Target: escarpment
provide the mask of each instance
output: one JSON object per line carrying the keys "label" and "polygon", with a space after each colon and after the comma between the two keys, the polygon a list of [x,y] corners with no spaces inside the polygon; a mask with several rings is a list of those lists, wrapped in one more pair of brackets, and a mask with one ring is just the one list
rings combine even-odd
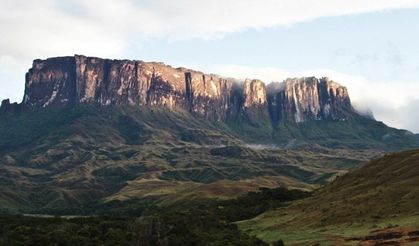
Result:
{"label": "escarpment", "polygon": [[162,106],[170,108],[180,108],[208,119],[224,121],[237,119],[243,116],[253,121],[257,121],[266,118],[274,124],[282,122],[293,122],[297,123],[313,120],[346,120],[348,112],[354,112],[346,88],[326,78],[319,79],[312,77],[308,78],[288,79],[281,83],[273,83],[266,85],[261,80],[248,80],[242,81],[225,78],[217,75],[204,73],[185,68],[174,68],[162,63],[126,60],[114,60],[77,55],[69,57],[59,57],[42,60],[35,60],[32,67],[26,75],[25,94],[21,106],[28,109],[47,107],[66,107],[81,104],[93,104],[103,106],[113,105],[150,106]]}
{"label": "escarpment", "polygon": [[268,98],[271,115],[274,122],[288,121],[297,123],[312,120],[322,120],[326,119],[337,120],[346,120],[348,112],[353,112],[349,96],[346,88],[332,81],[328,78],[324,78],[318,79],[313,76],[308,78],[288,79],[281,84],[270,84],[270,94]]}

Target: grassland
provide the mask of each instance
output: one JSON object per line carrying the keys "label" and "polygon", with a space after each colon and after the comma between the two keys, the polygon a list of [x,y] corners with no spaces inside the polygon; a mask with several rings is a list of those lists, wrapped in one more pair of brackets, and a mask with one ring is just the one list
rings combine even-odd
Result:
{"label": "grassland", "polygon": [[418,238],[408,236],[408,234],[414,235],[419,228],[419,175],[419,149],[388,155],[370,162],[342,176],[323,188],[316,191],[311,197],[291,204],[287,207],[265,213],[251,220],[239,222],[239,226],[246,232],[268,241],[282,239],[287,244],[295,245],[313,243],[320,243],[326,245],[337,243],[350,245],[365,241],[372,235],[396,235],[395,239],[388,236],[395,243],[401,240],[410,240],[412,244]]}

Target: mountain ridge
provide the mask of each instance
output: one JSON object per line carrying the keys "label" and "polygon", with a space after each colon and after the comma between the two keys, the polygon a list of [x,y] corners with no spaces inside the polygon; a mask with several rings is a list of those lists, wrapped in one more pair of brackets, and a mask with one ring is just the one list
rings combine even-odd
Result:
{"label": "mountain ridge", "polygon": [[319,144],[327,147],[337,148],[399,150],[419,146],[419,138],[407,131],[391,128],[377,121],[370,115],[358,113],[352,105],[347,88],[325,77],[318,79],[314,77],[290,78],[281,83],[275,82],[268,84],[256,79],[240,81],[232,78],[226,78],[213,74],[208,74],[182,67],[174,68],[161,62],[146,62],[139,60],[115,60],[76,55],[34,60],[33,65],[26,74],[25,89],[22,103],[12,103],[7,99],[2,101],[0,109],[0,119],[2,114],[15,113],[45,108],[68,108],[86,105],[104,107],[127,107],[150,108],[163,107],[169,110],[181,110],[215,123],[224,122],[243,139],[251,143],[279,144],[283,147],[304,144]]}
{"label": "mountain ridge", "polygon": [[[62,107],[80,104],[95,104],[104,106],[115,105],[148,105],[152,106],[161,105],[171,108],[177,107],[213,120],[235,120],[243,116],[258,121],[260,116],[268,117],[273,125],[286,121],[298,123],[310,120],[330,119],[335,120],[347,120],[348,114],[356,114],[351,105],[349,96],[346,88],[327,78],[319,78],[311,77],[295,79],[287,79],[279,86],[274,87],[259,80],[249,80],[241,81],[212,74],[208,74],[185,68],[174,68],[163,63],[128,60],[114,60],[77,55],[71,56],[49,58],[45,60],[34,60],[32,68],[26,73],[24,98],[21,104],[22,108],[57,107]],[[8,101],[3,102],[3,111],[11,111],[7,107]]]}

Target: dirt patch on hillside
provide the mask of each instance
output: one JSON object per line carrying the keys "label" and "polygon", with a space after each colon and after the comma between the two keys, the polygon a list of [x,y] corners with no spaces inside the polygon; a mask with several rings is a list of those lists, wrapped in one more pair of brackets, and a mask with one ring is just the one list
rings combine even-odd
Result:
{"label": "dirt patch on hillside", "polygon": [[372,245],[376,246],[393,245],[404,245],[408,244],[419,243],[419,230],[411,230],[407,228],[398,228],[396,229],[392,228],[390,229],[386,229],[371,231],[369,235],[362,237],[354,237],[346,239],[346,241],[358,241],[360,245]]}

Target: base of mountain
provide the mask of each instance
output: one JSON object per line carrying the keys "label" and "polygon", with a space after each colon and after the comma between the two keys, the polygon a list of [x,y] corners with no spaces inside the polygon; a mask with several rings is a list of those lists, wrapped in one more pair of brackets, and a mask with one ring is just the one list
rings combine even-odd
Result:
{"label": "base of mountain", "polygon": [[406,131],[394,129],[367,118],[355,116],[349,121],[317,121],[298,124],[284,124],[275,129],[270,124],[254,125],[250,122],[225,122],[211,121],[180,109],[169,109],[162,107],[96,107],[92,104],[78,107],[59,109],[43,109],[4,114],[0,116],[0,181],[3,188],[0,192],[0,209],[25,213],[58,211],[63,208],[81,210],[93,202],[124,201],[134,199],[153,200],[162,205],[204,198],[217,198],[226,199],[265,187],[271,188],[281,186],[311,190],[327,183],[337,175],[341,175],[349,169],[387,151],[418,146],[413,135]]}

